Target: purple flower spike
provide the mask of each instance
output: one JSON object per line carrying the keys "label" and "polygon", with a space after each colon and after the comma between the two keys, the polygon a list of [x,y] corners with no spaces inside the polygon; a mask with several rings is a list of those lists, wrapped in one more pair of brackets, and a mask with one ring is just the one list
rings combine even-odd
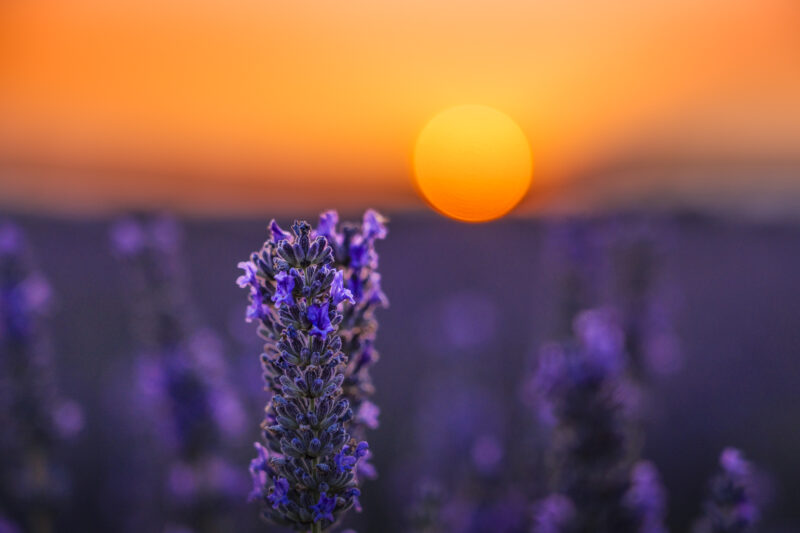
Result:
{"label": "purple flower spike", "polygon": [[[536,531],[566,533],[586,531],[629,533],[658,533],[662,527],[662,506],[657,488],[657,475],[652,465],[644,463],[631,473],[630,459],[635,459],[633,445],[635,441],[631,414],[635,411],[634,387],[627,377],[621,336],[612,315],[605,310],[592,310],[579,313],[575,323],[574,339],[549,345],[541,352],[538,370],[530,387],[538,398],[538,406],[545,419],[552,427],[552,462],[553,496],[542,509],[542,518]],[[570,526],[552,518],[554,511],[565,507],[563,500],[573,504],[573,516]]]}
{"label": "purple flower spike", "polygon": [[[46,314],[51,292],[49,285],[38,270],[22,232],[15,224],[0,222],[0,422],[0,489],[3,511],[15,511],[13,519],[23,525],[52,520],[51,510],[63,503],[64,492],[59,487],[64,480],[52,475],[63,468],[58,460],[59,450],[65,440],[82,427],[83,410],[75,403],[62,397],[58,389],[51,346],[47,339]],[[34,493],[39,501],[53,503],[53,507],[30,505],[30,498]],[[18,531],[0,516],[0,531]]]}
{"label": "purple flower spike", "polygon": [[[369,286],[369,271],[353,272],[347,252],[354,237],[361,238],[351,226],[346,226],[341,235],[336,233],[337,218],[335,211],[322,214],[316,233],[306,222],[296,222],[292,227],[293,235],[278,232],[273,224],[271,237],[258,252],[253,253],[240,285],[251,288],[250,307],[264,305],[258,331],[266,342],[262,361],[268,388],[273,393],[266,409],[263,436],[268,446],[258,446],[259,456],[251,464],[255,495],[264,505],[262,515],[274,522],[304,531],[329,528],[349,507],[360,509],[358,483],[369,452],[367,442],[358,442],[361,424],[355,421],[354,410],[364,406],[365,391],[357,390],[359,385],[367,384],[366,363],[358,364],[377,327],[371,313],[373,305],[359,300],[345,286],[345,278],[364,276],[363,283]],[[377,407],[366,405],[364,412],[367,417],[377,417]],[[269,461],[265,451],[267,447],[271,450]]]}
{"label": "purple flower spike", "polygon": [[739,450],[732,448],[725,448],[720,457],[720,472],[712,479],[710,495],[705,505],[706,509],[706,514],[695,529],[700,533],[744,533],[751,532],[760,518],[760,504],[761,494],[759,494],[755,470]]}
{"label": "purple flower spike", "polygon": [[[139,365],[150,373],[140,384],[153,401],[151,405],[136,406],[143,411],[150,407],[147,417],[163,425],[157,436],[164,438],[170,461],[163,481],[170,515],[167,519],[180,529],[184,529],[186,516],[199,515],[198,508],[213,500],[216,504],[203,515],[213,522],[229,512],[234,501],[240,501],[239,478],[245,475],[225,460],[225,440],[241,431],[244,417],[240,401],[227,380],[227,374],[218,339],[213,333],[195,325],[196,306],[192,305],[180,245],[181,228],[172,218],[160,216],[131,218],[117,224],[112,232],[115,247],[119,247],[120,226],[128,234],[135,236],[135,246],[127,244],[126,253],[121,255],[129,277],[126,287],[132,290],[130,297],[134,305],[141,307],[136,328],[142,352]],[[238,285],[251,291],[251,303],[247,311],[247,320],[262,320],[265,312],[264,299],[268,296],[260,289],[260,269],[250,261],[238,264],[243,271],[236,281]],[[265,450],[260,450],[259,458],[250,465],[254,488],[251,497],[261,494],[268,481]]]}
{"label": "purple flower spike", "polygon": [[[388,300],[382,290],[380,275],[377,271],[378,255],[375,249],[375,241],[386,237],[388,232],[385,224],[386,219],[374,210],[367,210],[360,224],[343,223],[337,233],[338,217],[334,211],[323,213],[316,231],[317,235],[325,236],[333,250],[334,266],[341,271],[341,290],[338,272],[333,284],[337,289],[330,294],[334,305],[346,299],[350,304],[340,309],[343,319],[338,329],[343,341],[343,351],[350,354],[343,387],[345,395],[356,413],[360,412],[360,405],[367,400],[373,389],[369,372],[370,367],[378,360],[378,354],[373,347],[377,326],[375,311],[388,306]],[[370,429],[378,422],[368,408],[363,411],[364,416],[356,417],[352,433],[357,438],[362,438],[365,429]]]}

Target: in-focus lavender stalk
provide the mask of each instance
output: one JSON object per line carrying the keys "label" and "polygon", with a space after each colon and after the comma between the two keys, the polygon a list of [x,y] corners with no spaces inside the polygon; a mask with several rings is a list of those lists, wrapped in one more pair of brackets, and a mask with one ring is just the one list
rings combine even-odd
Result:
{"label": "in-focus lavender stalk", "polygon": [[[326,213],[316,234],[306,222],[295,222],[291,234],[283,231],[274,220],[270,225],[271,237],[248,261],[238,264],[245,272],[236,282],[251,291],[247,319],[257,321],[259,334],[266,340],[262,360],[268,392],[272,394],[266,408],[266,418],[262,425],[266,447],[257,442],[258,457],[250,464],[255,486],[251,497],[264,503],[263,517],[301,531],[322,531],[337,522],[347,509],[359,506],[357,467],[368,451],[368,443],[352,438],[354,412],[343,388],[347,379],[353,402],[363,404],[363,391],[368,391],[367,375],[360,370],[372,359],[360,330],[345,330],[342,326],[346,314],[351,320],[348,327],[353,328],[369,316],[361,293],[381,297],[376,277],[362,267],[376,264],[371,242],[386,233],[379,220],[365,224],[360,233],[346,228],[339,243],[333,213]],[[339,247],[339,265],[335,259],[331,241]],[[364,293],[365,282],[371,282],[372,290]],[[355,354],[342,352],[345,343]],[[370,329],[364,329],[365,341],[369,339]],[[359,312],[356,294],[362,304]]]}
{"label": "in-focus lavender stalk", "polygon": [[651,486],[646,492],[643,483],[657,484],[657,476],[646,477],[647,471],[633,470],[635,448],[631,436],[631,423],[636,406],[636,389],[626,378],[626,358],[623,349],[623,333],[613,320],[613,314],[600,310],[582,312],[575,321],[576,339],[571,342],[548,345],[542,352],[538,370],[534,378],[534,387],[539,392],[543,416],[552,426],[552,442],[550,454],[551,484],[555,495],[541,503],[536,521],[536,532],[615,533],[659,531],[645,525],[657,522],[660,512],[652,512],[648,507],[657,507],[656,502],[644,502],[641,497],[657,493]]}
{"label": "in-focus lavender stalk", "polygon": [[169,526],[185,531],[213,531],[230,526],[227,512],[241,495],[238,489],[238,471],[226,458],[226,437],[236,436],[242,428],[243,415],[237,395],[227,381],[227,371],[217,339],[210,331],[199,327],[191,304],[179,249],[180,231],[173,219],[163,216],[150,218],[120,220],[111,231],[114,249],[128,264],[133,293],[130,301],[139,318],[135,323],[144,352],[140,363],[148,370],[141,390],[149,392],[157,409],[169,414],[161,420],[171,457],[163,487],[169,508]]}
{"label": "in-focus lavender stalk", "polygon": [[739,450],[732,448],[726,448],[722,453],[719,461],[720,471],[712,480],[710,484],[710,493],[705,505],[705,515],[698,523],[694,529],[695,533],[745,533],[753,531],[760,517],[757,486],[754,468],[750,462],[746,460]]}
{"label": "in-focus lavender stalk", "polygon": [[50,295],[49,286],[34,267],[21,232],[16,226],[7,223],[0,226],[0,428],[0,511],[23,526],[26,531],[47,532],[52,529],[52,513],[59,501],[65,497],[66,479],[59,466],[57,456],[64,439],[75,434],[83,424],[81,410],[72,402],[62,399],[56,389],[54,366],[50,349],[44,334],[42,321]]}

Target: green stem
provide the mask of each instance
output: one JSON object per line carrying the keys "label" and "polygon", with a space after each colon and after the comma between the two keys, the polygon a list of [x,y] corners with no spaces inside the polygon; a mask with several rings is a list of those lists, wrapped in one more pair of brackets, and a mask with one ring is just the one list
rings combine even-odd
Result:
{"label": "green stem", "polygon": [[316,522],[312,524],[311,531],[311,533],[322,533],[322,525],[321,520],[320,522]]}

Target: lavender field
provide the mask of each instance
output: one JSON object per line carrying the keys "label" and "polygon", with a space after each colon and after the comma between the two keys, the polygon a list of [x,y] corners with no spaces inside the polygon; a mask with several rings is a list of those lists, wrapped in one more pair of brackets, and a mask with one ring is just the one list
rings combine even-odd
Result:
{"label": "lavender field", "polygon": [[[313,501],[313,526],[342,532],[349,527],[361,532],[754,531],[800,531],[800,410],[796,404],[800,360],[794,354],[800,344],[800,228],[793,224],[734,221],[687,215],[550,220],[505,220],[475,227],[420,214],[390,214],[386,239],[374,239],[379,274],[381,287],[363,286],[373,296],[382,289],[391,304],[362,297],[380,326],[349,314],[326,330],[360,328],[361,340],[345,337],[343,353],[381,352],[367,383],[358,369],[343,388],[354,413],[341,419],[349,434],[369,442],[368,454],[340,442],[336,463],[351,481],[325,486],[342,501]],[[260,358],[264,343],[245,319],[248,292],[236,286],[237,265],[269,238],[268,220],[150,219],[146,222],[9,216],[1,241],[5,298],[12,294],[14,278],[36,299],[35,327],[14,330],[13,303],[3,302],[3,438],[0,531],[284,531],[259,519],[260,510],[275,518],[286,517],[297,486],[283,490],[267,468],[252,503],[249,466],[270,395],[264,391]],[[47,358],[23,371],[9,363],[22,345]],[[352,293],[334,279],[330,308],[347,315]],[[139,255],[142,239],[150,239],[154,259]],[[27,242],[24,258],[11,259],[22,235]],[[50,287],[33,290],[23,270]],[[38,336],[26,345],[14,336],[20,332]]]}

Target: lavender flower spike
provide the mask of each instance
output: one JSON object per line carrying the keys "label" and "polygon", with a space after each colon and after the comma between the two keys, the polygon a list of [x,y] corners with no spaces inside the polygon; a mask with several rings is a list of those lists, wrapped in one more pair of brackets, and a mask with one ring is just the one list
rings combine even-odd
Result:
{"label": "lavender flower spike", "polygon": [[[338,331],[343,343],[343,352],[349,355],[344,373],[343,392],[355,414],[349,431],[358,439],[363,439],[367,429],[375,429],[378,425],[379,407],[368,400],[374,390],[369,372],[370,368],[378,359],[378,354],[374,347],[375,338],[378,325],[374,315],[377,309],[388,306],[388,301],[381,288],[381,278],[378,272],[378,255],[375,249],[375,242],[387,236],[386,219],[371,208],[365,212],[361,224],[346,223],[340,225],[337,211],[328,211],[321,214],[315,234],[325,237],[333,252],[334,265],[338,270],[333,282],[332,306],[344,302],[340,309],[343,318]],[[376,472],[367,460],[370,452],[359,464],[358,475],[365,478],[376,478]]]}
{"label": "lavender flower spike", "polygon": [[290,526],[299,531],[320,532],[330,527],[351,507],[359,508],[356,471],[358,463],[368,452],[367,442],[356,442],[349,433],[353,418],[353,410],[342,389],[350,353],[343,352],[343,341],[340,331],[344,310],[352,305],[342,284],[342,269],[336,266],[329,236],[313,235],[310,225],[305,222],[295,222],[291,235],[281,230],[274,221],[270,225],[272,238],[246,262],[240,265],[247,274],[239,282],[250,289],[251,306],[257,302],[260,307],[259,332],[266,342],[262,359],[267,387],[272,394],[262,426],[266,446],[257,445],[259,456],[251,464],[254,486],[253,496],[263,502],[263,517],[279,524]]}
{"label": "lavender flower spike", "polygon": [[541,355],[533,386],[539,393],[543,416],[552,426],[552,446],[550,457],[554,493],[539,506],[537,531],[567,533],[660,533],[663,514],[663,501],[654,467],[646,463],[634,467],[635,451],[631,425],[631,413],[635,407],[635,389],[626,377],[625,357],[622,332],[614,320],[614,315],[605,309],[582,312],[575,321],[575,341],[549,345]]}
{"label": "lavender flower spike", "polygon": [[[66,481],[58,458],[62,442],[80,430],[82,423],[82,411],[75,403],[62,398],[57,391],[53,358],[42,326],[50,293],[49,286],[35,268],[21,231],[14,224],[0,224],[0,429],[0,516],[8,512],[8,520],[13,520],[25,531],[53,527],[53,510],[67,498],[63,488]],[[14,531],[10,522],[0,518],[0,531]]]}
{"label": "lavender flower spike", "polygon": [[725,448],[720,457],[720,472],[711,480],[710,495],[705,506],[706,512],[705,517],[699,521],[695,528],[695,533],[745,533],[753,531],[760,515],[756,483],[755,472],[751,463],[747,461],[739,450],[732,448]]}
{"label": "lavender flower spike", "polygon": [[[227,371],[218,339],[211,331],[199,326],[191,300],[181,249],[180,228],[172,218],[163,215],[121,219],[113,226],[111,235],[115,251],[129,271],[128,287],[133,289],[131,297],[136,314],[136,325],[141,348],[140,365],[151,370],[141,384],[150,411],[143,409],[141,413],[165,426],[157,434],[164,442],[169,459],[168,473],[163,480],[166,496],[168,520],[175,531],[204,531],[225,529],[226,515],[234,502],[240,500],[236,479],[239,472],[227,459],[227,445],[242,429],[243,415],[239,398],[227,378]],[[253,271],[245,273],[240,282],[245,285],[256,277]]]}

